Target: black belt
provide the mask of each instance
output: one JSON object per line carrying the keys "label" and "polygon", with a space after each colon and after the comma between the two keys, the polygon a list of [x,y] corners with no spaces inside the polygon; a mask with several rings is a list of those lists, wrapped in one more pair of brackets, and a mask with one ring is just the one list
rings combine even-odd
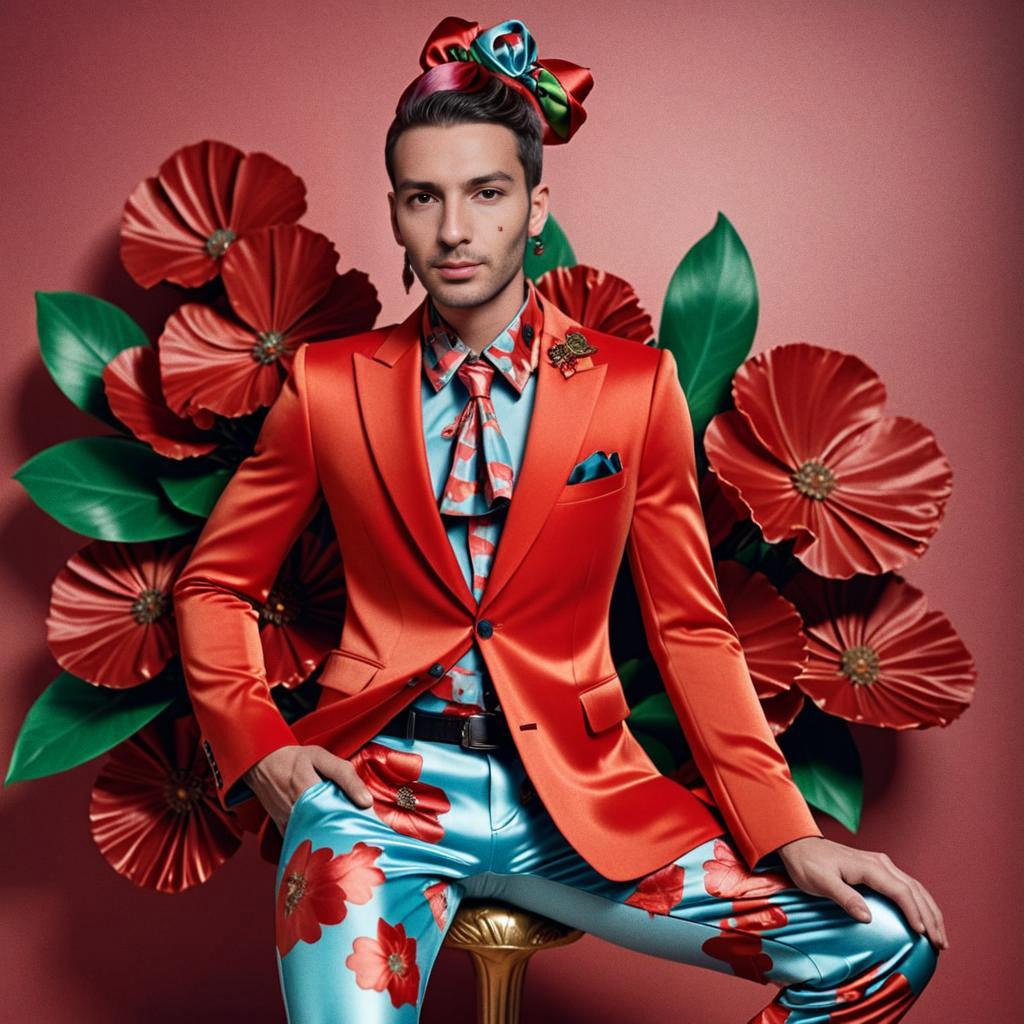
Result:
{"label": "black belt", "polygon": [[471,750],[502,749],[511,747],[513,743],[507,720],[502,713],[486,712],[463,716],[422,711],[409,707],[401,711],[379,731],[384,734],[408,738],[416,738],[458,744]]}

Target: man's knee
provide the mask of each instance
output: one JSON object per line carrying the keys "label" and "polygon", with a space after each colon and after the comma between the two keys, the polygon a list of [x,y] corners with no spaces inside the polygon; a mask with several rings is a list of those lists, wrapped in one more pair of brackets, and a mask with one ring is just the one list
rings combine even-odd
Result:
{"label": "man's knee", "polygon": [[865,964],[874,964],[878,975],[883,976],[897,972],[905,977],[912,990],[917,994],[928,983],[936,968],[938,960],[938,951],[926,934],[917,932],[910,924],[899,905],[887,897],[865,887],[861,890],[872,916],[871,922],[858,923],[850,937],[856,936],[858,958]]}

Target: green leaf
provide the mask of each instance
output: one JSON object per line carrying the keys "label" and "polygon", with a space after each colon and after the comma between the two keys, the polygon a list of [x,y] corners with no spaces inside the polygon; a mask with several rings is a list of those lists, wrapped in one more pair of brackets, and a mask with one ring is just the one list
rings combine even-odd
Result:
{"label": "green leaf", "polygon": [[729,403],[732,376],[751,350],[758,318],[758,296],[756,282],[748,252],[730,223],[720,211],[714,227],[688,251],[674,273],[664,300],[659,330],[659,345],[672,351],[677,361],[681,385],[687,398],[696,436],[701,436],[709,420]]}
{"label": "green leaf", "polygon": [[829,814],[855,834],[859,826],[863,802],[863,779],[860,757],[847,723],[838,717],[825,713],[808,703],[792,725],[778,737],[778,742],[790,765],[793,777],[808,803]]}
{"label": "green leaf", "polygon": [[16,741],[4,784],[48,776],[76,767],[104,753],[132,735],[154,718],[174,700],[179,686],[172,677],[160,677],[136,687],[117,689],[93,685],[67,672],[61,672],[29,709]]}
{"label": "green leaf", "polygon": [[669,748],[656,737],[644,732],[636,732],[635,737],[659,771],[663,774],[670,774],[676,769],[677,764]]}
{"label": "green leaf", "polygon": [[86,537],[112,541],[134,542],[162,539],[186,533],[196,525],[196,520],[175,508],[165,495],[157,479],[168,463],[144,443],[131,438],[107,437],[80,438],[60,443],[38,453],[27,461],[13,474],[38,506],[67,528]]}
{"label": "green leaf", "polygon": [[161,475],[157,479],[164,492],[177,509],[207,519],[221,494],[234,473],[233,469],[222,466],[198,475],[182,476]]}
{"label": "green leaf", "polygon": [[36,292],[37,330],[42,358],[52,378],[60,389],[77,407],[118,428],[123,429],[109,408],[102,382],[102,372],[107,363],[125,348],[150,344],[140,326],[120,308],[94,296],[73,292]]}
{"label": "green leaf", "polygon": [[546,272],[556,267],[574,267],[577,263],[574,252],[566,235],[550,213],[540,236],[544,245],[544,253],[538,257],[533,253],[534,242],[532,238],[528,240],[524,260],[524,271],[527,277],[534,282]]}

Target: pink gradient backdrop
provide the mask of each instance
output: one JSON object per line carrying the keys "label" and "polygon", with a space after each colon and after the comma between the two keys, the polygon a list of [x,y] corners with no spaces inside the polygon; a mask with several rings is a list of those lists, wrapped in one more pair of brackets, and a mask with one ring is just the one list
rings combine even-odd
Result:
{"label": "pink gradient backdrop", "polygon": [[[0,17],[6,132],[1,184],[7,360],[2,385],[3,447],[2,592],[7,692],[0,724],[4,766],[25,711],[58,671],[46,648],[44,622],[52,578],[82,541],[49,521],[9,477],[27,457],[49,444],[98,429],[52,386],[37,354],[33,290],[84,290],[124,305],[154,336],[177,295],[135,287],[118,263],[116,234],[121,205],[132,187],[176,147],[208,136],[277,155],[304,177],[310,193],[306,224],[331,236],[348,265],[368,271],[381,292],[384,324],[412,308],[400,285],[400,255],[387,226],[382,143],[395,98],[416,72],[421,41],[440,18],[452,12],[485,24],[520,16],[540,41],[540,54],[585,63],[596,75],[587,124],[569,146],[545,151],[554,209],[582,260],[629,277],[656,318],[667,282],[682,253],[725,212],[745,240],[757,269],[762,305],[756,348],[802,339],[859,354],[889,385],[890,410],[931,426],[955,467],[955,489],[944,523],[925,558],[906,572],[952,620],[977,658],[982,678],[974,707],[952,728],[905,735],[857,732],[867,774],[867,809],[857,837],[821,817],[829,837],[889,854],[931,889],[945,912],[951,939],[933,984],[910,1017],[920,1022],[1008,1020],[1019,945],[1021,536],[1018,528],[1020,428],[1020,7],[1006,2],[719,2],[562,5],[381,5],[370,11],[339,3],[151,3],[74,5],[8,0]],[[273,957],[272,871],[251,845],[202,889],[171,899],[135,889],[109,869],[90,839],[86,811],[96,765],[1,792],[2,1020],[84,1024],[283,1021]],[[635,954],[588,937],[567,949],[536,958],[529,970],[524,1021],[576,1022],[745,1020],[772,995],[768,987]],[[472,974],[461,954],[445,951],[433,975],[424,1021],[472,1021]]]}

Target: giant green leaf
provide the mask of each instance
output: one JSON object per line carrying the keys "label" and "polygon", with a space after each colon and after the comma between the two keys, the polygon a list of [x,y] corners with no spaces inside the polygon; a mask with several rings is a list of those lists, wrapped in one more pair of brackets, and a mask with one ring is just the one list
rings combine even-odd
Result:
{"label": "giant green leaf", "polygon": [[135,542],[161,539],[185,534],[196,525],[196,519],[175,508],[165,495],[158,479],[168,463],[147,445],[132,438],[106,436],[79,438],[60,443],[38,453],[23,464],[13,475],[23,486],[38,506],[67,528],[90,538],[114,541]]}
{"label": "giant green leaf", "polygon": [[808,803],[829,814],[854,833],[859,826],[863,802],[863,781],[860,757],[847,723],[838,717],[822,712],[809,702],[792,725],[777,740],[787,759],[794,779]]}
{"label": "giant green leaf", "polygon": [[81,293],[61,291],[49,292],[36,291],[37,329],[42,359],[57,386],[79,408],[116,427],[122,426],[109,409],[102,381],[102,372],[107,363],[123,349],[150,343],[140,326],[120,308],[102,299]]}
{"label": "giant green leaf", "polygon": [[578,264],[575,255],[567,237],[550,212],[540,235],[544,245],[544,252],[541,256],[534,255],[534,238],[528,239],[524,260],[524,272],[530,280],[535,281],[548,271],[559,266],[570,267]]}
{"label": "giant green leaf", "polygon": [[211,470],[191,475],[163,475],[158,477],[158,481],[171,502],[180,510],[207,519],[224,489],[234,474],[234,468],[220,466]]}
{"label": "giant green leaf", "polygon": [[659,329],[659,345],[672,351],[676,358],[681,384],[687,397],[696,436],[701,436],[710,418],[726,406],[734,373],[750,352],[758,320],[758,293],[752,265],[746,248],[730,223],[720,211],[714,227],[687,252],[674,273],[665,296]]}
{"label": "giant green leaf", "polygon": [[76,767],[104,753],[132,735],[154,718],[174,700],[180,686],[174,677],[160,677],[136,687],[117,689],[93,685],[65,671],[58,675],[29,709],[17,738],[4,784],[48,776]]}

